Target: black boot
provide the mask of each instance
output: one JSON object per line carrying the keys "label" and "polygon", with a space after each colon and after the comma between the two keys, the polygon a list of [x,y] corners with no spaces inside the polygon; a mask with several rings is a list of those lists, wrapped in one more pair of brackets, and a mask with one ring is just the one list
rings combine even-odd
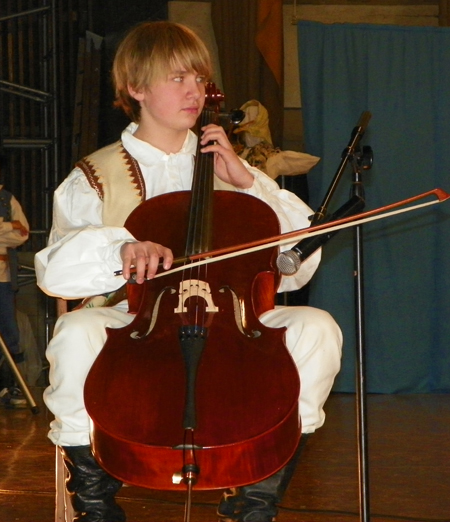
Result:
{"label": "black boot", "polygon": [[233,488],[229,491],[225,492],[219,504],[217,512],[219,517],[219,522],[274,522],[278,513],[278,505],[281,501],[295,470],[299,457],[308,437],[308,434],[303,434],[294,456],[286,465],[273,475],[258,483],[238,488]]}
{"label": "black boot", "polygon": [[126,522],[126,517],[124,511],[115,501],[115,495],[121,487],[123,483],[110,475],[99,466],[92,453],[90,446],[77,446],[61,448],[65,464],[70,476],[66,481],[66,488],[70,495],[72,505],[76,515],[73,522]]}

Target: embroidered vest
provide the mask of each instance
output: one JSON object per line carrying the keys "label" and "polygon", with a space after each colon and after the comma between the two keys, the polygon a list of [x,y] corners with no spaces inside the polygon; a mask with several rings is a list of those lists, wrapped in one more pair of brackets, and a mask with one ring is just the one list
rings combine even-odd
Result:
{"label": "embroidered vest", "polygon": [[146,199],[145,185],[141,170],[137,161],[126,151],[120,140],[89,155],[75,164],[84,172],[89,183],[96,192],[103,203],[102,214],[103,225],[118,226],[123,226],[128,216],[140,203]]}
{"label": "embroidered vest", "polygon": [[[102,211],[102,221],[104,225],[115,226],[123,226],[128,216],[146,197],[145,183],[138,163],[124,148],[122,142],[118,141],[91,154],[75,164],[82,170],[91,186],[96,192],[103,204]],[[103,307],[113,306],[127,297],[127,285],[124,285],[116,291],[103,295],[87,298],[75,308]],[[130,312],[137,313],[131,305]]]}

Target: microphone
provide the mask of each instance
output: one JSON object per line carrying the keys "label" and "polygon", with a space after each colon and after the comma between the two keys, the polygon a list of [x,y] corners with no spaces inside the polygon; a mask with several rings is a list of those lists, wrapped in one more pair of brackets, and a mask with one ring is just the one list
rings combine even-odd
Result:
{"label": "microphone", "polygon": [[[306,238],[301,241],[291,249],[280,253],[276,261],[276,264],[281,274],[286,275],[293,275],[299,270],[301,263],[336,234],[338,230],[330,232],[325,231],[321,234],[310,238]],[[355,195],[324,222],[331,222],[355,214],[364,208],[366,202],[360,197]]]}
{"label": "microphone", "polygon": [[276,261],[276,264],[282,275],[294,275],[299,270],[301,263],[317,250],[321,246],[326,242],[335,234],[333,233],[326,233],[310,238],[304,239],[291,249],[280,253]]}

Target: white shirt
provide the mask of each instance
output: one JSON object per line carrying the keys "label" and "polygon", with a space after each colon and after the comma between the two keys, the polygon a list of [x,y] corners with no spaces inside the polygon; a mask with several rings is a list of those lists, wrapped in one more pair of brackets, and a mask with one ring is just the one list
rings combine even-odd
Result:
{"label": "white shirt", "polygon": [[[56,190],[54,196],[53,223],[47,248],[37,253],[35,260],[37,283],[40,288],[49,295],[71,299],[77,299],[113,291],[124,285],[124,279],[113,274],[122,268],[120,249],[124,242],[135,239],[124,227],[104,226],[102,222],[102,202],[95,191],[89,184],[82,170],[76,167]],[[168,192],[191,189],[193,167],[197,141],[195,134],[189,131],[182,149],[177,154],[168,154],[133,136],[137,126],[133,122],[122,132],[122,143],[129,153],[138,161],[145,181],[147,199]],[[278,214],[282,233],[308,227],[310,223],[308,218],[313,211],[293,193],[279,188],[278,184],[263,173],[243,162],[255,178],[253,186],[248,189],[237,189],[216,179],[215,188],[245,192],[264,201]],[[283,277],[279,291],[287,291],[300,288],[310,280],[320,261],[320,249],[302,263],[299,271],[293,276]],[[283,250],[290,248],[288,244]]]}

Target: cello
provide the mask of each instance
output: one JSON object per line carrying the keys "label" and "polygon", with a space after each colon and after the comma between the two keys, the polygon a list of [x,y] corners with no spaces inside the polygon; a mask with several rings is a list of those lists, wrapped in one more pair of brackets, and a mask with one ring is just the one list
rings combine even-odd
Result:
{"label": "cello", "polygon": [[[94,454],[104,469],[125,483],[151,489],[180,490],[194,486],[198,489],[220,489],[258,482],[273,474],[290,460],[298,444],[301,433],[298,406],[300,384],[297,369],[284,343],[284,329],[272,329],[261,324],[257,317],[273,307],[278,278],[275,267],[277,248],[272,248],[211,266],[193,267],[187,262],[182,271],[145,282],[141,285],[127,283],[130,310],[136,313],[134,320],[125,328],[109,329],[106,343],[91,369],[85,384],[85,404],[92,421],[92,446]],[[248,194],[214,189],[213,154],[202,154],[197,150],[192,190],[163,194],[141,203],[127,219],[125,226],[138,241],[150,240],[170,247],[176,257],[187,258],[191,255],[279,234],[278,217],[267,204]],[[205,107],[200,118],[200,127],[215,121],[222,96],[209,84]],[[170,215],[170,222],[160,220],[162,215]],[[261,416],[261,403],[266,410]]]}

